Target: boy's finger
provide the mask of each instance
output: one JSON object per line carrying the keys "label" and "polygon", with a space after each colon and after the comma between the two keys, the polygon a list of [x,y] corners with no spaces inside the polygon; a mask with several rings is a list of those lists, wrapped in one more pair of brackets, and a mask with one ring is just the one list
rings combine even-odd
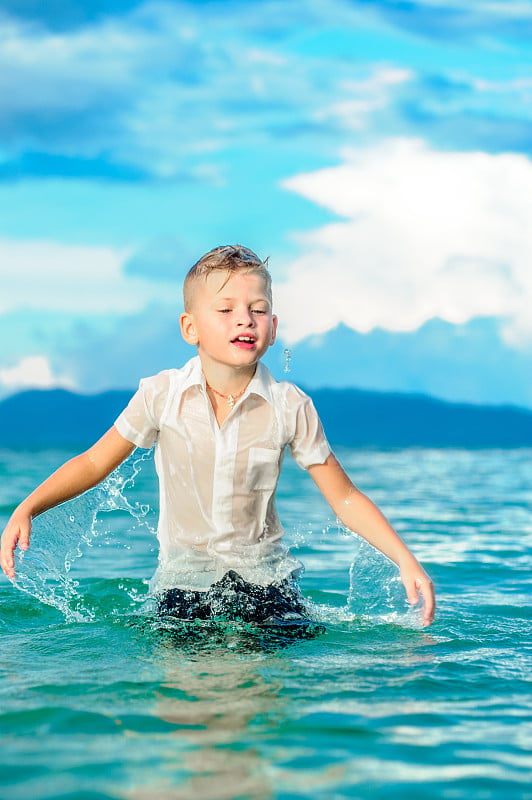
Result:
{"label": "boy's finger", "polygon": [[423,617],[425,625],[429,625],[434,619],[435,601],[433,585],[429,578],[428,580],[418,582],[419,589],[423,597],[424,605],[424,612]]}
{"label": "boy's finger", "polygon": [[0,562],[3,570],[7,577],[14,577],[15,574],[14,569],[14,561],[13,550],[14,549],[10,550],[3,546],[1,556]]}
{"label": "boy's finger", "polygon": [[415,588],[416,587],[412,587],[407,590],[408,601],[410,604],[415,605],[419,602],[419,595]]}
{"label": "boy's finger", "polygon": [[19,549],[26,550],[29,548],[30,540],[30,530],[22,530],[18,542]]}
{"label": "boy's finger", "polygon": [[412,605],[416,605],[419,601],[419,597],[418,593],[416,589],[416,585],[415,581],[409,578],[402,576],[403,583],[407,597],[408,602]]}
{"label": "boy's finger", "polygon": [[432,581],[428,578],[417,578],[413,580],[405,580],[405,587],[409,604],[416,605],[420,600],[420,593],[423,600],[423,625],[426,626],[430,625],[434,618],[435,601]]}
{"label": "boy's finger", "polygon": [[14,561],[14,554],[17,544],[23,550],[29,549],[30,530],[26,530],[20,530],[15,533],[9,533],[5,532],[2,539],[0,558],[0,563],[3,570],[7,577],[11,578],[15,577]]}

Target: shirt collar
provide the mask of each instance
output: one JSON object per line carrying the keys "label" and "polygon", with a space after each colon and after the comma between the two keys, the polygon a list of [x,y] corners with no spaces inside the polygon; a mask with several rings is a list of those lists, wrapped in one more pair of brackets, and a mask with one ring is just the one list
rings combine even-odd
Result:
{"label": "shirt collar", "polygon": [[188,361],[184,368],[184,379],[182,385],[182,391],[184,392],[193,386],[199,386],[205,389],[206,385],[200,362],[199,356],[195,356]]}
{"label": "shirt collar", "polygon": [[246,390],[243,397],[245,397],[252,393],[263,397],[268,403],[273,404],[271,387],[275,380],[266,366],[262,362],[258,362],[255,373]]}
{"label": "shirt collar", "polygon": [[[272,397],[271,386],[274,381],[273,377],[265,365],[259,362],[256,369],[255,373],[242,397],[244,399],[251,394],[255,394],[262,397],[272,405]],[[206,390],[206,383],[201,366],[201,362],[199,356],[195,356],[189,361],[185,367],[187,374],[185,374],[182,386],[183,393],[192,386],[198,386]]]}

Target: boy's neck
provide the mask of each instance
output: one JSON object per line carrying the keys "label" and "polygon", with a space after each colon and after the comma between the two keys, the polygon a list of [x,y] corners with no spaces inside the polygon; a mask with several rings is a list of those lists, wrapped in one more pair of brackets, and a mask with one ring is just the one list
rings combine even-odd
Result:
{"label": "boy's neck", "polygon": [[235,396],[243,393],[254,376],[257,368],[257,364],[253,364],[248,366],[234,367],[228,365],[205,363],[201,358],[202,369],[207,385],[213,390],[220,395],[227,396],[231,395]]}
{"label": "boy's neck", "polygon": [[219,427],[221,427],[245,392],[256,371],[256,363],[248,367],[235,369],[226,365],[205,365],[202,360],[202,367],[207,389],[207,393]]}

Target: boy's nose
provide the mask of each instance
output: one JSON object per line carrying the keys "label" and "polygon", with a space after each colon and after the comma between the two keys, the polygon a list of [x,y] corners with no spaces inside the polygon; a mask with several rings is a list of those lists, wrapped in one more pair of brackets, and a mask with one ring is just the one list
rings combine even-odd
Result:
{"label": "boy's nose", "polygon": [[254,317],[251,312],[247,311],[248,310],[243,310],[239,315],[237,322],[238,325],[243,326],[250,326],[254,324]]}

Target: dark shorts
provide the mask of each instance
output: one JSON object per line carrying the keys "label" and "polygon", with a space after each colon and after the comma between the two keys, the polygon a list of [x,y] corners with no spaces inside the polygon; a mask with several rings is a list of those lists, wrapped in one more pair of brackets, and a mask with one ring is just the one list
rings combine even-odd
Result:
{"label": "dark shorts", "polygon": [[167,591],[158,598],[158,614],[181,620],[204,620],[223,619],[264,625],[283,626],[313,625],[298,588],[287,580],[264,587],[246,582],[239,574],[231,570],[206,591],[185,590],[176,588]]}

